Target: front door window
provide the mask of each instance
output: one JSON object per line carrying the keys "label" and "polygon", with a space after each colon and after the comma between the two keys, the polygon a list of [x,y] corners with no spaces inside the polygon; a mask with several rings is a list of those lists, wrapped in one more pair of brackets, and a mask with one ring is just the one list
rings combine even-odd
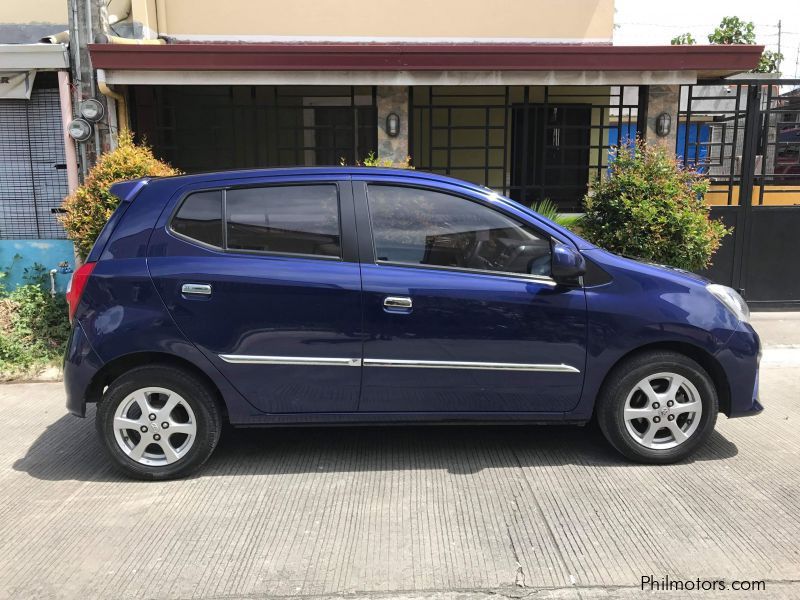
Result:
{"label": "front door window", "polygon": [[444,193],[418,188],[377,185],[370,185],[368,194],[377,262],[476,270],[512,274],[550,276],[550,244],[548,239],[531,228],[479,203]]}

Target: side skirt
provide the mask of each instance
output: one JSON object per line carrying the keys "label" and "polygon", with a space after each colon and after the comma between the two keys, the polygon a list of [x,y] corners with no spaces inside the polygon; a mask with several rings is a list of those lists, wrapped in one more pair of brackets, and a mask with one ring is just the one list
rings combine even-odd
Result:
{"label": "side skirt", "polygon": [[554,413],[490,413],[409,413],[403,412],[391,413],[383,412],[381,413],[289,413],[283,414],[239,415],[235,421],[231,414],[231,425],[238,427],[279,426],[318,426],[391,425],[426,424],[437,425],[525,424],[584,425],[588,421],[583,419],[574,419],[562,412]]}

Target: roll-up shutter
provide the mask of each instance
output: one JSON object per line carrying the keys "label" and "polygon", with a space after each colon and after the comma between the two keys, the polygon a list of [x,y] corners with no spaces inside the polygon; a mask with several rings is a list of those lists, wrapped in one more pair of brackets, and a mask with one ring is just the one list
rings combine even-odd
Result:
{"label": "roll-up shutter", "polygon": [[65,233],[52,210],[58,208],[68,191],[64,150],[61,131],[61,120],[58,89],[33,89],[30,100],[0,100],[0,239],[44,239],[65,238]]}

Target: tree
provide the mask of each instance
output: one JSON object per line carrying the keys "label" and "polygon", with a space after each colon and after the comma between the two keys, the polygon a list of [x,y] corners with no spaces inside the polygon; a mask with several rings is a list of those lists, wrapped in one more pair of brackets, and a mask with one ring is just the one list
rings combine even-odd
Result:
{"label": "tree", "polygon": [[707,267],[723,236],[731,232],[719,222],[709,219],[710,208],[702,202],[709,185],[708,181],[693,169],[682,168],[674,156],[660,145],[648,145],[641,139],[617,148],[607,176],[601,176],[584,200],[586,211],[581,223],[582,234],[595,244],[616,253],[694,271]]}
{"label": "tree", "polygon": [[671,45],[692,45],[696,44],[696,41],[692,34],[687,32],[679,35],[672,38],[670,42]]}
{"label": "tree", "polygon": [[724,45],[737,44],[751,45],[756,43],[755,34],[755,27],[753,22],[747,22],[743,21],[737,17],[723,17],[721,23],[712,33],[708,35],[708,39],[711,44],[720,44]]}
{"label": "tree", "polygon": [[135,144],[131,133],[127,130],[122,130],[119,135],[117,148],[101,156],[86,178],[83,184],[64,200],[62,208],[66,211],[59,216],[68,236],[75,244],[77,254],[84,261],[105,224],[118,206],[120,200],[108,191],[112,184],[120,181],[150,176],[169,176],[181,173],[169,165],[156,159],[149,147]]}
{"label": "tree", "polygon": [[[735,17],[724,17],[718,27],[708,37],[710,44],[740,44],[751,45],[756,43],[754,22],[747,22]],[[765,49],[762,55],[758,65],[753,71],[759,73],[778,73],[780,63],[783,59],[783,54]]]}
{"label": "tree", "polygon": [[[709,43],[724,45],[737,44],[752,45],[756,43],[754,22],[746,22],[737,17],[723,17],[720,24],[708,37]],[[753,71],[759,73],[778,73],[780,63],[784,58],[781,53],[765,49],[758,65]],[[692,34],[687,32],[671,38],[671,45],[694,45],[696,41]]]}
{"label": "tree", "polygon": [[761,73],[779,73],[779,66],[784,57],[782,53],[776,52],[769,50],[764,50],[760,59],[759,63],[754,72]]}

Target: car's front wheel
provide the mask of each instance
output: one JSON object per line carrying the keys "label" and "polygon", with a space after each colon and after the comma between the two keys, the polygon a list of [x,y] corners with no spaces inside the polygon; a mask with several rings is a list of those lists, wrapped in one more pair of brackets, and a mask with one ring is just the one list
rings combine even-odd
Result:
{"label": "car's front wheel", "polygon": [[212,393],[204,383],[183,370],[167,366],[146,366],[133,369],[112,382],[106,391],[97,409],[96,426],[102,442],[113,463],[127,475],[142,479],[169,479],[183,476],[199,467],[209,458],[219,439],[221,424],[220,412]]}
{"label": "car's front wheel", "polygon": [[598,398],[596,414],[599,426],[610,443],[625,456],[636,461],[656,464],[671,463],[685,458],[707,440],[714,428],[718,411],[718,396],[713,382],[706,371],[695,361],[685,355],[666,351],[653,351],[638,354],[616,367],[609,376]]}

